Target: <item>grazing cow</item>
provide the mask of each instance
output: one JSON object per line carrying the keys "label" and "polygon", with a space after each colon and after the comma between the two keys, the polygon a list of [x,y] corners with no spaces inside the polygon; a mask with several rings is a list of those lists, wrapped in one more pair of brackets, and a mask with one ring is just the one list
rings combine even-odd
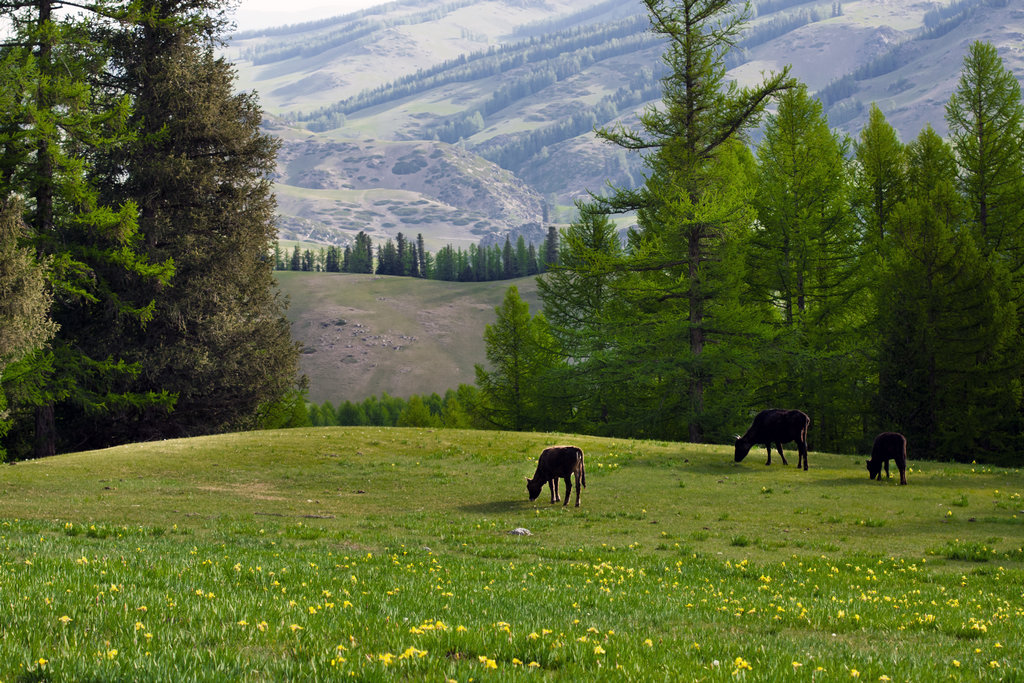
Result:
{"label": "grazing cow", "polygon": [[906,439],[902,434],[893,432],[883,432],[875,438],[872,449],[871,459],[866,461],[867,469],[872,480],[877,479],[881,481],[881,470],[884,463],[886,478],[889,478],[889,461],[894,460],[900,474],[900,485],[906,485],[906,451],[907,443]]}
{"label": "grazing cow", "polygon": [[538,465],[533,478],[527,478],[527,487],[530,501],[535,500],[539,495],[546,482],[551,492],[551,503],[559,501],[558,490],[558,479],[562,478],[565,482],[565,500],[563,505],[567,505],[572,487],[569,476],[574,476],[576,485],[576,507],[580,507],[580,499],[581,487],[586,487],[583,450],[574,446],[554,446],[544,449],[539,458]]}
{"label": "grazing cow", "polygon": [[774,443],[782,460],[784,465],[788,465],[781,444],[792,441],[796,442],[798,449],[798,470],[802,462],[804,471],[808,469],[807,460],[807,433],[811,419],[800,410],[769,409],[762,411],[756,415],[751,426],[743,436],[737,436],[735,444],[735,462],[740,462],[745,458],[752,446],[762,444],[766,447],[768,457],[766,465],[771,465],[772,445]]}

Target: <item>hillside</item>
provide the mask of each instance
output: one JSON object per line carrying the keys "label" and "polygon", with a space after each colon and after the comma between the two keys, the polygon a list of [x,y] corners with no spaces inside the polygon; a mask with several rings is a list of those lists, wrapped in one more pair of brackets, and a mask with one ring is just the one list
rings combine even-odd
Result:
{"label": "hillside", "polygon": [[[749,460],[735,464],[727,447],[554,434],[432,429],[322,428],[267,431],[151,442],[22,462],[0,468],[0,580],[4,637],[0,639],[0,679],[15,681],[253,681],[283,680],[720,681],[1006,681],[1021,680],[1024,633],[1022,614],[1021,471],[914,461],[907,486],[869,481],[860,458],[812,452],[808,472]],[[570,439],[586,451],[586,485],[579,508],[527,498],[523,477],[532,474],[541,447]]]}
{"label": "hillside", "polygon": [[282,293],[290,298],[288,317],[292,324],[292,336],[304,347],[299,367],[310,379],[309,399],[315,403],[357,401],[384,393],[394,396],[442,394],[448,389],[475,382],[474,365],[487,363],[483,338],[485,326],[495,321],[495,308],[501,304],[509,285],[514,285],[535,314],[539,309],[535,278],[481,283],[459,283],[409,278],[345,274],[288,272],[276,272]]}
{"label": "hillside", "polygon": [[[634,121],[637,112],[659,100],[662,45],[651,35],[639,1],[555,0],[539,3],[512,0],[400,0],[331,19],[236,35],[225,52],[238,65],[241,88],[257,90],[271,117],[268,128],[284,141],[277,179],[284,237],[345,244],[361,228],[379,238],[420,231],[431,246],[518,234],[521,226],[568,220],[573,201],[604,189],[608,182],[633,187],[643,180],[642,159],[597,141],[593,127]],[[747,35],[730,58],[730,75],[743,85],[761,79],[761,73],[792,64],[793,74],[820,94],[833,124],[854,135],[864,123],[871,102],[877,102],[906,140],[928,123],[944,132],[943,109],[958,77],[964,53],[971,40],[989,40],[999,48],[1007,66],[1024,76],[1024,0],[858,0],[834,3],[764,0],[755,4]]]}

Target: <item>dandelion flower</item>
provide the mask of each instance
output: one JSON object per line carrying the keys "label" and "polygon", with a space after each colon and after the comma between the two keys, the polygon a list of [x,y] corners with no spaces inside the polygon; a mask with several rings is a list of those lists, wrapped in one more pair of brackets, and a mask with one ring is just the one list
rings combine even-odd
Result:
{"label": "dandelion flower", "polygon": [[57,620],[59,621],[63,624],[67,624],[74,620],[73,619],[67,615],[63,615]]}
{"label": "dandelion flower", "polygon": [[605,654],[606,651],[600,646],[602,645],[596,645],[594,648],[594,654],[597,655]]}
{"label": "dandelion flower", "polygon": [[859,671],[855,669],[851,669],[850,672],[851,677],[855,678],[859,678],[860,674],[860,672]]}
{"label": "dandelion flower", "polygon": [[648,638],[644,640],[644,644],[648,647],[653,647],[653,643],[652,639]]}
{"label": "dandelion flower", "polygon": [[304,628],[300,625],[294,623],[289,626],[289,628],[294,632],[295,632],[299,630],[304,630]]}

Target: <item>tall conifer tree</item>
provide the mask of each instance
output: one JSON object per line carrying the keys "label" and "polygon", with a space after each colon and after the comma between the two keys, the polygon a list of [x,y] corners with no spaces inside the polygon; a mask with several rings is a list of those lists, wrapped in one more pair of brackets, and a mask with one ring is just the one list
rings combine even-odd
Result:
{"label": "tall conifer tree", "polygon": [[863,330],[857,329],[854,321],[863,320],[865,282],[859,274],[859,234],[849,212],[850,176],[845,158],[847,142],[829,129],[819,101],[810,98],[804,86],[791,89],[781,97],[777,113],[768,117],[764,138],[758,148],[758,173],[754,201],[759,221],[751,239],[748,260],[751,295],[775,312],[776,340],[763,353],[769,381],[760,395],[761,405],[799,405],[813,417],[817,447],[829,449],[854,445],[843,440],[859,438],[862,430],[859,421],[869,395],[853,390],[860,385],[850,380],[867,369],[855,363],[861,356],[851,352],[860,346]]}
{"label": "tall conifer tree", "polygon": [[734,428],[728,404],[735,401],[736,392],[716,392],[710,406],[705,393],[739,366],[719,341],[742,332],[745,321],[738,295],[737,246],[751,219],[743,178],[743,152],[736,147],[773,97],[791,85],[787,69],[748,89],[726,80],[725,56],[736,45],[751,8],[728,0],[644,0],[654,32],[667,40],[662,103],[641,115],[641,131],[619,128],[598,131],[601,137],[626,149],[644,153],[651,172],[645,185],[638,191],[620,190],[600,203],[610,213],[636,210],[640,229],[632,239],[630,256],[622,267],[636,275],[631,289],[634,302],[623,308],[640,317],[629,327],[639,333],[636,348],[625,355],[648,360],[646,401],[636,400],[646,416],[656,416],[650,431],[700,442],[708,432],[720,438]]}
{"label": "tall conifer tree", "polygon": [[56,12],[59,4],[48,0],[0,0],[0,9],[10,21],[11,32],[0,52],[0,87],[7,105],[0,113],[0,201],[19,195],[26,198],[24,219],[37,255],[50,261],[48,273],[53,295],[50,316],[58,326],[57,334],[35,359],[37,389],[30,402],[35,405],[34,418],[22,419],[17,426],[20,455],[28,454],[23,444],[31,437],[34,455],[41,456],[82,445],[81,436],[66,424],[67,415],[86,415],[93,419],[129,407],[159,406],[165,409],[171,400],[164,392],[147,393],[133,390],[131,380],[140,368],[126,361],[118,349],[97,348],[92,341],[108,332],[106,321],[113,320],[136,331],[153,315],[153,302],[146,291],[123,289],[125,280],[165,283],[172,270],[170,262],[153,265],[138,252],[137,208],[133,200],[110,201],[97,191],[95,161],[122,148],[131,138],[128,122],[131,111],[130,96],[96,87],[111,74],[107,44],[96,40],[89,30],[130,22],[133,17],[116,3],[100,1],[78,4],[79,13]]}
{"label": "tall conifer tree", "polygon": [[955,190],[955,160],[949,146],[929,127],[908,147],[909,179],[907,198],[894,209],[892,227],[896,235],[877,284],[879,291],[880,338],[878,410],[880,428],[902,430],[920,458],[972,457],[977,450],[1009,451],[1016,447],[1015,417],[1021,389],[1018,377],[1009,371],[1016,320],[1007,271],[998,259],[986,257],[971,226],[971,205]]}
{"label": "tall conifer tree", "polygon": [[[214,51],[227,22],[221,4],[212,0],[142,0],[136,5],[141,18],[133,25],[103,34],[112,47],[117,77],[111,88],[129,94],[136,105],[130,124],[139,132],[136,143],[111,158],[103,176],[107,195],[118,201],[133,201],[139,205],[146,252],[156,259],[174,259],[176,274],[168,287],[151,288],[144,283],[128,283],[145,291],[157,301],[153,319],[142,334],[119,328],[108,343],[125,347],[143,366],[141,386],[174,393],[178,403],[170,416],[148,412],[123,415],[123,421],[106,425],[106,440],[116,440],[191,435],[260,426],[261,413],[296,389],[298,352],[283,314],[284,303],[274,287],[270,249],[276,236],[271,178],[278,143],[259,129],[262,113],[253,94],[236,94],[234,68]],[[312,254],[305,254],[301,267],[312,268]]]}

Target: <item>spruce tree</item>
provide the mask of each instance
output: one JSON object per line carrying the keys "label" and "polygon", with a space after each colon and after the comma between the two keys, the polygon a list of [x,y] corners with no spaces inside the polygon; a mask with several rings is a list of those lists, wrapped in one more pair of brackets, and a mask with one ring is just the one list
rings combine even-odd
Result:
{"label": "spruce tree", "polygon": [[[107,425],[107,441],[201,434],[261,425],[261,415],[297,389],[298,346],[291,340],[283,302],[275,287],[269,250],[276,236],[271,180],[278,143],[259,129],[262,113],[254,94],[236,94],[234,67],[214,53],[227,22],[220,4],[211,0],[140,0],[138,22],[104,34],[112,48],[116,77],[110,89],[130,95],[136,106],[129,122],[138,133],[136,142],[112,157],[103,177],[105,193],[113,200],[138,203],[145,250],[154,260],[172,259],[177,269],[169,287],[153,287],[145,282],[128,282],[133,289],[142,289],[157,302],[153,316],[143,333],[120,328],[114,341],[143,366],[139,385],[178,396],[174,412],[167,416],[146,412],[124,415],[121,423]],[[313,268],[313,255],[307,251],[300,257],[303,270]]]}

